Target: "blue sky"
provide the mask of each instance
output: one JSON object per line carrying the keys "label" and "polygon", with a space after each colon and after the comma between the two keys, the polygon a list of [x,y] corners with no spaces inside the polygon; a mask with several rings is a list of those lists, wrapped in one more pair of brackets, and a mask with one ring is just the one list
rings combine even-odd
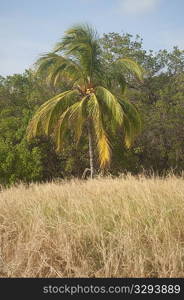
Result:
{"label": "blue sky", "polygon": [[67,28],[76,23],[85,22],[94,25],[100,34],[111,32],[128,33],[135,35],[138,34],[143,38],[143,45],[145,49],[157,51],[164,48],[170,49],[177,44],[180,48],[184,48],[184,20],[183,16],[184,8],[184,0],[27,0],[0,0],[0,75],[4,76],[16,73],[22,73],[26,69],[30,68],[40,54],[50,51],[55,43],[57,42]]}

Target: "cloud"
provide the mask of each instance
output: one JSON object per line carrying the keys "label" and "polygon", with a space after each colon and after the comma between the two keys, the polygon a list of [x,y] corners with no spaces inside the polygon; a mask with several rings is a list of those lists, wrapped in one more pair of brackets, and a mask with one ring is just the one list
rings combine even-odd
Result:
{"label": "cloud", "polygon": [[121,11],[126,14],[134,14],[132,15],[139,14],[143,14],[154,11],[157,7],[161,1],[162,0],[121,0],[120,3]]}

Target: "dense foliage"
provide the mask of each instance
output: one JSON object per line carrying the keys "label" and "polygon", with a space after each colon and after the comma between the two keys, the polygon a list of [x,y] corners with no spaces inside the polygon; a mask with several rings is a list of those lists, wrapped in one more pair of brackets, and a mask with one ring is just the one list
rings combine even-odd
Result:
{"label": "dense foliage", "polygon": [[[124,95],[139,108],[143,121],[142,133],[137,138],[132,148],[127,150],[123,144],[119,144],[119,132],[112,136],[113,146],[113,158],[109,172],[115,175],[127,171],[136,174],[144,170],[148,172],[153,171],[163,174],[172,168],[178,174],[184,167],[184,51],[174,47],[172,51],[161,50],[157,53],[150,52],[144,50],[139,35],[135,38],[128,34],[109,33],[104,35],[101,41],[102,57],[108,73],[110,64],[119,58],[128,57],[138,62],[145,70],[144,83],[139,83],[131,76],[127,75],[128,86]],[[17,74],[4,78],[0,76],[0,184],[5,185],[21,181],[27,182],[38,181],[46,181],[58,178],[64,178],[74,176],[81,177],[84,170],[88,165],[88,141],[83,135],[79,146],[77,148],[71,135],[64,150],[61,154],[56,153],[54,145],[50,138],[42,136],[27,143],[25,136],[27,126],[31,118],[40,105],[53,96],[68,89],[67,80],[58,86],[53,86],[37,75],[31,70],[27,70],[24,74]]]}
{"label": "dense foliage", "polygon": [[135,105],[125,99],[124,94],[127,83],[126,76],[133,76],[143,83],[143,70],[134,60],[124,57],[109,63],[109,61],[104,61],[101,46],[100,39],[95,29],[91,26],[84,24],[70,27],[65,33],[61,41],[56,44],[54,51],[43,55],[36,63],[37,66],[36,73],[43,78],[49,83],[55,86],[60,86],[65,79],[71,87],[67,90],[58,94],[42,104],[36,112],[28,125],[27,134],[28,141],[35,137],[44,135],[51,137],[56,146],[56,151],[61,152],[70,136],[72,135],[75,142],[79,146],[82,135],[88,136],[89,146],[89,157],[90,173],[90,177],[93,178],[94,172],[94,152],[98,155],[99,167],[103,172],[110,166],[111,158],[111,137],[119,131],[119,139],[124,141],[125,147],[130,148],[141,129],[141,120],[140,115]]}

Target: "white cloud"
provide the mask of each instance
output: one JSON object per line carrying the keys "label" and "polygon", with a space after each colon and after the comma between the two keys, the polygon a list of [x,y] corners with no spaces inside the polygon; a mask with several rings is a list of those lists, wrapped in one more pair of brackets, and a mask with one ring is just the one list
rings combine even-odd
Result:
{"label": "white cloud", "polygon": [[145,14],[145,13],[153,11],[157,6],[160,2],[162,0],[121,0],[120,2],[121,10],[123,13],[128,14]]}

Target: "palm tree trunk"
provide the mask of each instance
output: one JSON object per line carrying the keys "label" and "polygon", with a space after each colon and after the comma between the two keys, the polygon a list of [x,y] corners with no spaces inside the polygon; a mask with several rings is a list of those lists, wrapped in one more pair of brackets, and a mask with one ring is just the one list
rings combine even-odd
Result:
{"label": "palm tree trunk", "polygon": [[89,150],[90,166],[90,172],[91,174],[90,175],[92,179],[94,175],[94,160],[93,145],[92,134],[91,123],[92,122],[88,121],[88,132],[89,146]]}

